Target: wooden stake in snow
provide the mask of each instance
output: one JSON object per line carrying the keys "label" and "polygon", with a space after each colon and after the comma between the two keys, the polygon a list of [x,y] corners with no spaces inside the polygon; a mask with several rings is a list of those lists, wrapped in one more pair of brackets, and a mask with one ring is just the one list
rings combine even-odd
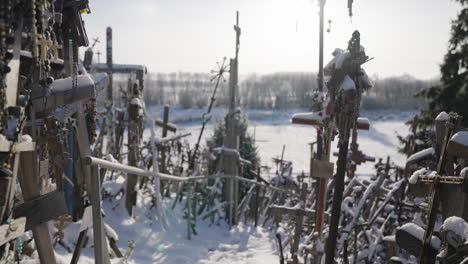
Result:
{"label": "wooden stake in snow", "polygon": [[[130,83],[129,88],[127,111],[128,113],[128,136],[128,164],[131,166],[137,166],[138,163],[141,156],[139,152],[140,150],[140,144],[142,140],[142,134],[144,128],[143,121],[144,111],[141,93],[137,83]],[[130,216],[133,216],[133,208],[136,204],[137,198],[137,192],[136,188],[139,176],[130,174],[127,178],[126,189],[126,200],[125,202],[127,210]]]}
{"label": "wooden stake in snow", "polygon": [[108,114],[107,123],[108,127],[107,127],[109,135],[108,138],[109,142],[107,147],[108,153],[112,153],[114,156],[118,157],[117,149],[115,145],[114,130],[114,124],[113,101],[113,58],[112,35],[112,28],[107,26],[106,31],[106,53],[107,73],[109,77],[109,82],[106,93],[106,103],[105,105],[107,109]]}
{"label": "wooden stake in snow", "polygon": [[[158,219],[160,222],[163,229],[167,229],[168,225],[167,220],[165,216],[164,209],[163,207],[161,194],[160,187],[161,186],[160,177],[155,177],[155,181],[154,182],[155,186],[156,204],[156,208]],[[153,166],[153,172],[157,175],[159,174],[158,157],[158,150],[157,146],[155,142],[155,134],[154,123],[151,129],[151,146],[153,153],[152,158],[154,159],[152,160]]]}

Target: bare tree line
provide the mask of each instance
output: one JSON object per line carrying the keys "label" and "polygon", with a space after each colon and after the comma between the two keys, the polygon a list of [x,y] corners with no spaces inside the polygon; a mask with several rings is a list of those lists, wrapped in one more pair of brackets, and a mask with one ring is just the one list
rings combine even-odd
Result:
{"label": "bare tree line", "polygon": [[[317,88],[316,74],[303,72],[291,72],[289,73],[277,73],[261,75],[253,74],[241,78],[240,89],[241,104],[244,108],[255,109],[284,109],[301,107],[305,108],[309,107],[313,91]],[[148,105],[167,104],[180,106],[184,108],[200,108],[207,105],[212,93],[214,84],[210,82],[211,75],[206,73],[177,72],[179,73],[151,73],[147,75],[144,93],[145,100]],[[435,84],[436,80],[420,80],[406,74],[401,76],[382,78],[375,76],[371,77],[374,87],[363,99],[363,109],[417,109],[425,103],[420,99],[415,98],[414,94],[424,88]],[[227,101],[227,81],[218,90],[216,105],[224,105]]]}

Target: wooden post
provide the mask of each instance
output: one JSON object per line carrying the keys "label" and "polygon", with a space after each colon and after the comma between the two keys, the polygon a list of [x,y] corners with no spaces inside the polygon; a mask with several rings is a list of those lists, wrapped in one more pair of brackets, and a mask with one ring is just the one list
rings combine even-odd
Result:
{"label": "wooden post", "polygon": [[338,164],[337,172],[334,178],[334,183],[335,183],[333,196],[332,211],[331,209],[332,215],[330,221],[330,225],[329,235],[326,242],[326,264],[333,264],[336,246],[336,237],[337,239],[339,221],[344,188],[344,179],[346,171],[346,167],[348,151],[349,143],[349,133],[346,135],[340,135],[339,147]]}
{"label": "wooden post", "polygon": [[92,192],[91,199],[93,222],[94,245],[95,263],[98,264],[110,264],[107,240],[104,229],[104,225],[102,217],[101,208],[101,187],[100,180],[99,169],[97,165],[92,165],[91,168],[92,175],[91,180],[93,194]]}
{"label": "wooden post", "polygon": [[191,224],[191,216],[192,212],[191,208],[192,192],[192,187],[191,183],[188,183],[187,189],[188,187],[187,194],[187,232],[187,237],[189,241],[191,238],[192,227]]}
{"label": "wooden post", "polygon": [[284,264],[284,260],[283,249],[282,245],[281,236],[278,232],[276,235],[276,237],[279,245],[280,257],[280,264]]}
{"label": "wooden post", "polygon": [[77,243],[74,250],[70,264],[78,264],[78,261],[81,254],[82,249],[86,244],[88,240],[87,233],[88,228],[83,231],[81,231],[78,237]]}
{"label": "wooden post", "polygon": [[[166,173],[166,149],[167,148],[163,147],[161,149],[161,172]],[[163,120],[164,124],[168,124],[169,120],[169,106],[167,105],[164,106]],[[167,135],[167,126],[163,126],[162,129],[162,136],[164,139]],[[162,189],[164,189],[163,187]]]}
{"label": "wooden post", "polygon": [[107,67],[109,78],[109,85],[107,89],[106,99],[108,104],[112,105],[113,103],[113,63],[112,36],[112,29],[111,27],[107,27],[106,32],[106,50],[107,54],[106,59]]}
{"label": "wooden post", "polygon": [[[91,151],[89,138],[87,130],[87,126],[85,117],[83,111],[78,111],[76,114],[76,134],[78,147],[80,155],[80,161],[85,157],[91,156]],[[83,165],[81,168],[81,172],[84,176],[84,181],[86,185],[86,190],[88,195],[92,197],[91,178],[91,170],[90,166]]]}
{"label": "wooden post", "polygon": [[[36,171],[36,164],[34,161],[35,156],[34,152],[25,152],[20,155],[20,184],[25,202],[31,200],[40,196],[40,188]],[[33,235],[41,263],[48,264],[52,264],[56,263],[56,261],[47,223],[42,223],[32,228]]]}
{"label": "wooden post", "polygon": [[[259,202],[259,198],[260,184],[259,184],[256,186],[255,203],[255,208],[254,215],[255,227],[257,227],[258,222],[258,218]],[[256,179],[258,183],[260,183],[260,166],[257,170],[257,172]]]}
{"label": "wooden post", "polygon": [[[129,120],[128,139],[128,166],[136,166],[137,162],[137,155],[138,137],[136,129],[137,125],[135,121]],[[131,217],[133,217],[133,206],[136,205],[137,197],[137,191],[135,190],[138,180],[138,176],[133,174],[128,174],[126,181],[126,196],[125,205],[128,212]]]}
{"label": "wooden post", "polygon": [[[177,126],[174,124],[169,122],[169,107],[170,106],[166,105],[164,107],[163,120],[155,119],[154,124],[162,128],[162,137],[163,139],[167,137],[168,130],[174,133],[177,131]],[[166,164],[166,149],[163,145],[161,148],[161,162],[160,171],[164,173],[168,172],[167,171]],[[165,188],[160,188],[163,189]]]}
{"label": "wooden post", "polygon": [[[139,148],[142,137],[141,128],[142,130],[142,118],[138,111],[142,110],[138,104],[132,104],[131,101],[136,100],[143,100],[137,95],[132,92],[128,98],[127,112],[129,117],[128,124],[128,137],[127,141],[128,149],[128,162],[129,166],[137,167],[139,155],[138,154],[140,150]],[[136,204],[137,200],[137,192],[136,187],[138,180],[138,175],[128,174],[126,181],[126,199],[125,204],[129,215],[133,217],[133,208]]]}
{"label": "wooden post", "polygon": [[[138,176],[133,174],[127,174],[127,180],[125,192],[125,206],[129,215],[133,218],[133,206],[135,206],[137,198],[137,191],[134,189],[138,181]],[[137,160],[137,156],[136,158],[137,152],[136,147],[137,143],[135,127],[136,126],[135,122],[130,120],[128,128],[128,166],[136,166]]]}
{"label": "wooden post", "polygon": [[109,83],[106,92],[106,101],[105,105],[108,113],[107,118],[108,121],[106,122],[108,126],[107,129],[108,136],[107,149],[108,153],[112,154],[116,157],[118,157],[120,153],[117,152],[121,151],[117,149],[114,134],[115,126],[114,122],[113,101],[113,45],[112,40],[113,36],[111,27],[106,27],[106,53],[107,73],[109,77]]}
{"label": "wooden post", "polygon": [[[91,202],[93,213],[93,228],[94,236],[95,258],[96,263],[109,264],[109,255],[103,227],[101,211],[101,205],[100,180],[99,169],[95,166],[83,165],[82,169],[86,185],[86,190]],[[81,110],[76,113],[77,131],[76,130],[77,139],[81,160],[85,157],[91,156],[91,152],[87,129],[86,120]]]}
{"label": "wooden post", "polygon": [[[296,223],[294,237],[293,242],[291,248],[291,252],[293,260],[293,263],[295,264],[299,263],[297,255],[299,247],[300,237],[302,232],[303,226],[303,217],[298,215],[296,217]],[[307,189],[307,185],[305,182],[302,186],[301,194],[300,203],[304,203],[303,204],[301,209],[305,209],[306,195]]]}

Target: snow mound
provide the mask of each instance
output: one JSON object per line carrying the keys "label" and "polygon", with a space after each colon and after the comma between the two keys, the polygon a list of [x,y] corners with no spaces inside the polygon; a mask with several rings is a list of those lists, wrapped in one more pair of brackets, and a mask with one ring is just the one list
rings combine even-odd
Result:
{"label": "snow mound", "polygon": [[427,156],[431,156],[435,155],[435,151],[432,147],[430,148],[425,149],[413,154],[407,159],[407,163],[410,164],[415,162]]}
{"label": "snow mound", "polygon": [[443,229],[447,231],[451,231],[455,233],[460,236],[463,240],[467,240],[468,236],[468,224],[461,218],[456,216],[452,216],[452,217],[447,218],[444,222],[442,226]]}
{"label": "snow mound", "polygon": [[132,105],[138,105],[139,107],[143,107],[143,105],[142,101],[138,98],[133,98],[130,103]]}
{"label": "snow mound", "polygon": [[350,75],[346,75],[343,80],[339,87],[339,90],[348,91],[348,90],[352,90],[356,89],[356,86],[354,82],[349,76]]}
{"label": "snow mound", "polygon": [[460,176],[463,177],[467,177],[468,171],[468,167],[466,167],[462,169],[460,173]]}
{"label": "snow mound", "polygon": [[413,173],[409,179],[409,183],[412,184],[416,184],[420,176],[424,176],[429,175],[431,171],[430,170],[426,168],[422,168],[422,169],[417,170],[414,172]]}
{"label": "snow mound", "polygon": [[[423,240],[425,230],[419,226],[413,223],[407,223],[397,229],[402,230],[410,234],[415,237],[421,241]],[[432,236],[431,241],[431,246],[436,249],[439,249],[441,246],[441,241],[438,237]]]}
{"label": "snow mound", "polygon": [[444,121],[448,120],[448,115],[445,111],[441,111],[443,112],[440,112],[438,116],[437,116],[435,120],[438,121]]}
{"label": "snow mound", "polygon": [[461,145],[468,146],[468,132],[466,131],[461,131],[452,136],[451,141],[455,142]]}
{"label": "snow mound", "polygon": [[31,142],[33,141],[30,135],[22,135],[20,139],[20,142]]}

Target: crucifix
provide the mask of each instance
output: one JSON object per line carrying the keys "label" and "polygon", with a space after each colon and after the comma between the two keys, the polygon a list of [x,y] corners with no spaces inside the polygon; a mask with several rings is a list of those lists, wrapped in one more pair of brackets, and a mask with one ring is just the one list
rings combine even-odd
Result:
{"label": "crucifix", "polygon": [[48,47],[52,45],[53,43],[52,41],[48,40],[43,37],[37,39],[37,45],[40,46],[40,50],[41,56],[40,55],[41,60],[45,61],[47,58],[47,51]]}
{"label": "crucifix", "polygon": [[96,54],[97,54],[98,58],[98,65],[100,62],[100,56],[102,53],[98,50]]}

